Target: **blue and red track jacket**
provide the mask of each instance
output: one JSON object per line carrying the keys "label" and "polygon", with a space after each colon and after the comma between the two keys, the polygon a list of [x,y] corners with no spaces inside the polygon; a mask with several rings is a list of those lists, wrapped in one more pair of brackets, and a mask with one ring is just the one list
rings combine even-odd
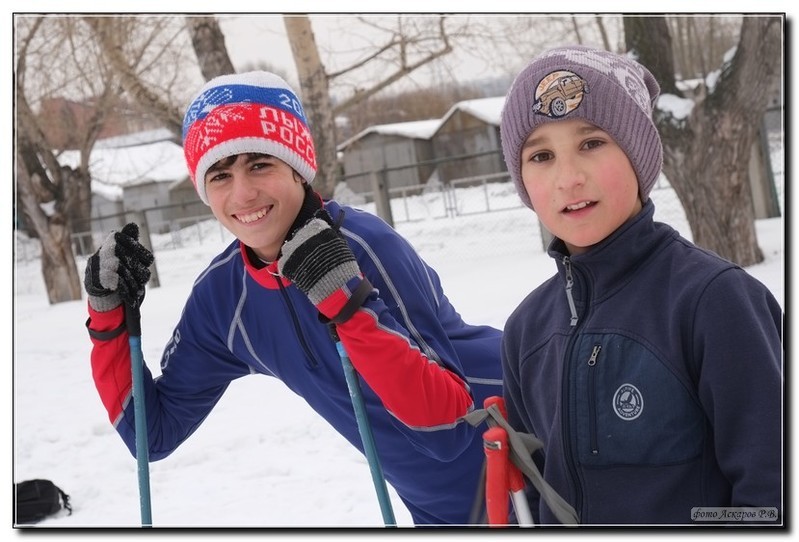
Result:
{"label": "blue and red track jacket", "polygon": [[[444,294],[438,276],[394,230],[374,215],[328,201],[325,206],[335,222],[344,213],[341,230],[354,253],[361,270],[375,290],[352,318],[336,327],[339,336],[361,378],[364,399],[385,476],[407,506],[416,524],[466,524],[475,498],[483,460],[482,431],[459,419],[489,396],[501,394],[500,331],[490,327],[466,325]],[[161,357],[161,376],[154,380],[145,366],[145,392],[150,460],[159,460],[169,455],[199,427],[234,379],[255,373],[278,377],[359,450],[363,449],[341,361],[326,325],[320,322],[319,312],[295,286],[277,275],[276,264],[256,270],[243,246],[237,240],[216,257],[196,280],[179,322]],[[135,457],[135,431],[128,333],[109,339],[101,334],[119,328],[125,319],[122,307],[102,314],[90,309],[93,378],[111,421]],[[347,295],[339,291],[319,306],[343,304]]]}

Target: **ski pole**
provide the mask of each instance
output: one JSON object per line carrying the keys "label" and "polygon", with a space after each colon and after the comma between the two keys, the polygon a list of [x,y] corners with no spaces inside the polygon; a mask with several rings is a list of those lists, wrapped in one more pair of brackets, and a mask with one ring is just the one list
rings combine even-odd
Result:
{"label": "ski pole", "polygon": [[493,527],[506,526],[508,523],[509,503],[508,493],[509,489],[508,482],[508,443],[506,431],[500,427],[491,427],[483,433],[484,449],[486,457],[486,506],[489,525]]}
{"label": "ski pole", "polygon": [[341,359],[359,430],[364,447],[364,451],[369,464],[372,478],[377,494],[384,522],[387,527],[396,527],[396,522],[376,448],[373,436],[367,415],[364,401],[357,374],[347,353],[341,341],[337,339],[336,346]]}
{"label": "ski pole", "polygon": [[141,332],[140,311],[138,307],[132,307],[126,303],[125,308],[126,327],[128,332],[131,358],[135,425],[136,454],[138,469],[138,479],[142,527],[152,527],[149,474],[149,458],[146,413],[143,384],[143,366],[144,362],[141,346]]}
{"label": "ski pole", "polygon": [[525,484],[523,476],[520,470],[509,459],[509,489],[518,525],[521,527],[530,527],[534,526],[534,521],[524,491]]}
{"label": "ski pole", "polygon": [[[516,516],[519,526],[525,526],[530,527],[534,526],[534,522],[524,491],[525,484],[524,477],[521,471],[510,459],[508,451],[508,456],[506,460],[508,464],[508,487]],[[507,412],[503,398],[498,396],[493,396],[488,398],[484,402],[484,408],[487,409],[492,405],[496,405],[503,418],[507,421]],[[503,429],[505,436],[507,440],[507,432]]]}

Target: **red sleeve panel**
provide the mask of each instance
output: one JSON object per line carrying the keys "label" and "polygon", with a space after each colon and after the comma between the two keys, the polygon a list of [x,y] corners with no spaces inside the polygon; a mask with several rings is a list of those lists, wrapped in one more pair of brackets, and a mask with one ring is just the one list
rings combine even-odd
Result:
{"label": "red sleeve panel", "polygon": [[[113,425],[118,421],[132,392],[132,381],[129,339],[127,331],[123,330],[119,333],[113,333],[124,325],[124,308],[122,306],[107,312],[98,312],[89,307],[90,318],[87,324],[93,346],[91,357],[92,375],[102,402],[108,413],[109,419]],[[103,338],[105,333],[111,338]]]}
{"label": "red sleeve panel", "polygon": [[[380,322],[372,307],[362,307],[347,321],[337,326],[337,332],[356,370],[381,399],[386,408],[409,427],[423,427],[428,428],[452,425],[471,408],[473,401],[466,385],[458,376],[428,358],[413,344],[403,332]],[[318,308],[327,318],[337,315],[350,297],[345,290],[339,290],[319,304]]]}

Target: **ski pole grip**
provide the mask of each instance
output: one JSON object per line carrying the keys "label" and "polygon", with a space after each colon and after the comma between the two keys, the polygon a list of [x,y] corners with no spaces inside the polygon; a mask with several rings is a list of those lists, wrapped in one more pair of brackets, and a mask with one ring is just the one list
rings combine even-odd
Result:
{"label": "ski pole grip", "polygon": [[125,306],[125,317],[126,327],[129,336],[136,337],[141,337],[141,319],[139,307],[132,307],[126,303]]}
{"label": "ski pole grip", "polygon": [[[525,486],[524,476],[520,469],[511,461],[509,460],[508,464],[509,474],[509,484],[510,490],[514,492],[523,490]],[[503,417],[507,422],[507,412],[505,402],[503,398],[499,396],[492,396],[484,399],[484,408],[486,409],[495,404]]]}
{"label": "ski pole grip", "polygon": [[491,405],[496,405],[504,419],[507,420],[507,412],[504,400],[501,396],[490,396],[485,399],[483,405],[484,409],[488,409]]}
{"label": "ski pole grip", "polygon": [[486,506],[489,526],[504,526],[508,524],[509,510],[508,453],[508,441],[507,432],[502,427],[492,427],[483,433],[484,450],[486,457]]}

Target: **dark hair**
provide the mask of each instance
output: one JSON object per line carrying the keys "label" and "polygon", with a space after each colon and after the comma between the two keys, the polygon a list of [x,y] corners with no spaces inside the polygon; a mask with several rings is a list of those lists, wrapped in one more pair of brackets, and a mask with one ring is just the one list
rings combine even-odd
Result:
{"label": "dark hair", "polygon": [[[256,159],[260,157],[274,158],[279,160],[281,159],[272,155],[264,153],[241,153],[228,156],[219,160],[212,165],[209,171],[214,168],[227,168],[233,165],[233,164],[241,154],[245,154],[250,159]],[[291,168],[295,182],[297,181],[310,188],[310,186],[294,168]]]}
{"label": "dark hair", "polygon": [[248,158],[252,159],[260,157],[273,157],[267,154],[261,153],[242,153],[228,156],[219,160],[212,165],[212,167],[217,165],[224,168],[230,167],[238,158],[241,154],[245,154]]}

